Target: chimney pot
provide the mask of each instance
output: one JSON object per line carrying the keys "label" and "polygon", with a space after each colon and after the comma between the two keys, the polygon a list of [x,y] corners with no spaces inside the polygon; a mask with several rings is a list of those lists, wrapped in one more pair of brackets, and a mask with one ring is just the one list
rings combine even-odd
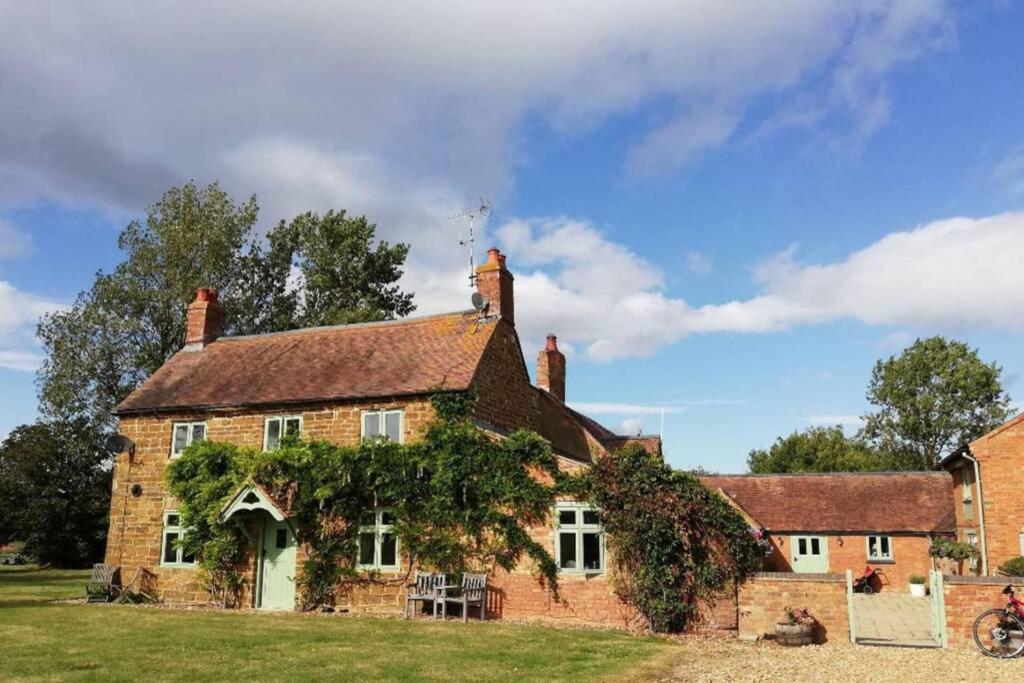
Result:
{"label": "chimney pot", "polygon": [[549,351],[553,350],[557,350],[557,336],[554,334],[548,334],[546,338],[546,345],[545,350]]}
{"label": "chimney pot", "polygon": [[497,247],[493,247],[488,249],[488,258],[487,263],[499,263],[501,256],[500,251]]}

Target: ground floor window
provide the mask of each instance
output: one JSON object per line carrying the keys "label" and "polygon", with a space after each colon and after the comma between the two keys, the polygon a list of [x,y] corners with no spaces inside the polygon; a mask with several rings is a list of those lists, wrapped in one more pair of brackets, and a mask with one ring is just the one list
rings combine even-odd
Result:
{"label": "ground floor window", "polygon": [[892,538],[889,536],[867,536],[867,558],[869,562],[885,562],[893,560],[892,545]]}
{"label": "ground floor window", "polygon": [[180,547],[185,531],[181,524],[181,515],[175,511],[165,511],[164,516],[161,553],[161,565],[166,566],[194,567],[196,560],[195,556],[187,553]]}
{"label": "ground floor window", "polygon": [[[965,535],[967,543],[977,550],[978,546],[978,538],[974,530],[968,530]],[[979,564],[977,555],[976,555],[968,560],[968,565],[971,570],[977,570]]]}
{"label": "ground floor window", "polygon": [[604,538],[599,511],[591,506],[569,502],[557,503],[555,510],[556,524],[556,561],[560,570],[564,573],[602,573],[605,567]]}
{"label": "ground floor window", "polygon": [[397,569],[399,565],[399,544],[397,536],[394,532],[395,516],[392,510],[386,509],[365,512],[360,520],[358,543],[358,565],[361,569],[384,570]]}

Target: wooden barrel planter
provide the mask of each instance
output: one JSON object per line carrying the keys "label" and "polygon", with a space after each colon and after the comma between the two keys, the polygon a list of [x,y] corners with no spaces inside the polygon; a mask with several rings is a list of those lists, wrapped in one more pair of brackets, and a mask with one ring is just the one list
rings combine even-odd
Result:
{"label": "wooden barrel planter", "polygon": [[775,627],[775,638],[778,643],[783,646],[801,646],[808,645],[813,643],[813,624],[777,624]]}

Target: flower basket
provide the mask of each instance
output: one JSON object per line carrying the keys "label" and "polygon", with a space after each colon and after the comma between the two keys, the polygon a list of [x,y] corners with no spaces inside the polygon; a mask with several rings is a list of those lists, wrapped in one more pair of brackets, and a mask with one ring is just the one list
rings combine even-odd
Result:
{"label": "flower basket", "polygon": [[775,639],[780,645],[790,647],[809,645],[813,643],[814,629],[817,622],[806,609],[800,609],[785,607],[785,620],[775,625]]}

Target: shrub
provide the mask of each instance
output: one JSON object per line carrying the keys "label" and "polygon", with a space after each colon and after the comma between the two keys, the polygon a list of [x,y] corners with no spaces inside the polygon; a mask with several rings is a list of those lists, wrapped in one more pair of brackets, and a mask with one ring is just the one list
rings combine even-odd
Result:
{"label": "shrub", "polygon": [[971,544],[940,537],[932,540],[930,550],[930,554],[935,557],[944,558],[956,561],[962,561],[974,558],[978,556],[978,552]]}
{"label": "shrub", "polygon": [[816,619],[811,615],[807,609],[803,608],[794,608],[787,606],[784,609],[784,619],[778,623],[791,626],[796,625],[815,625]]}
{"label": "shrub", "polygon": [[1010,576],[1019,577],[1024,577],[1024,556],[1018,556],[1006,561],[1006,562],[999,567],[1000,571]]}
{"label": "shrub", "polygon": [[917,584],[924,585],[926,582],[926,577],[918,574],[914,574],[909,576],[909,584]]}

